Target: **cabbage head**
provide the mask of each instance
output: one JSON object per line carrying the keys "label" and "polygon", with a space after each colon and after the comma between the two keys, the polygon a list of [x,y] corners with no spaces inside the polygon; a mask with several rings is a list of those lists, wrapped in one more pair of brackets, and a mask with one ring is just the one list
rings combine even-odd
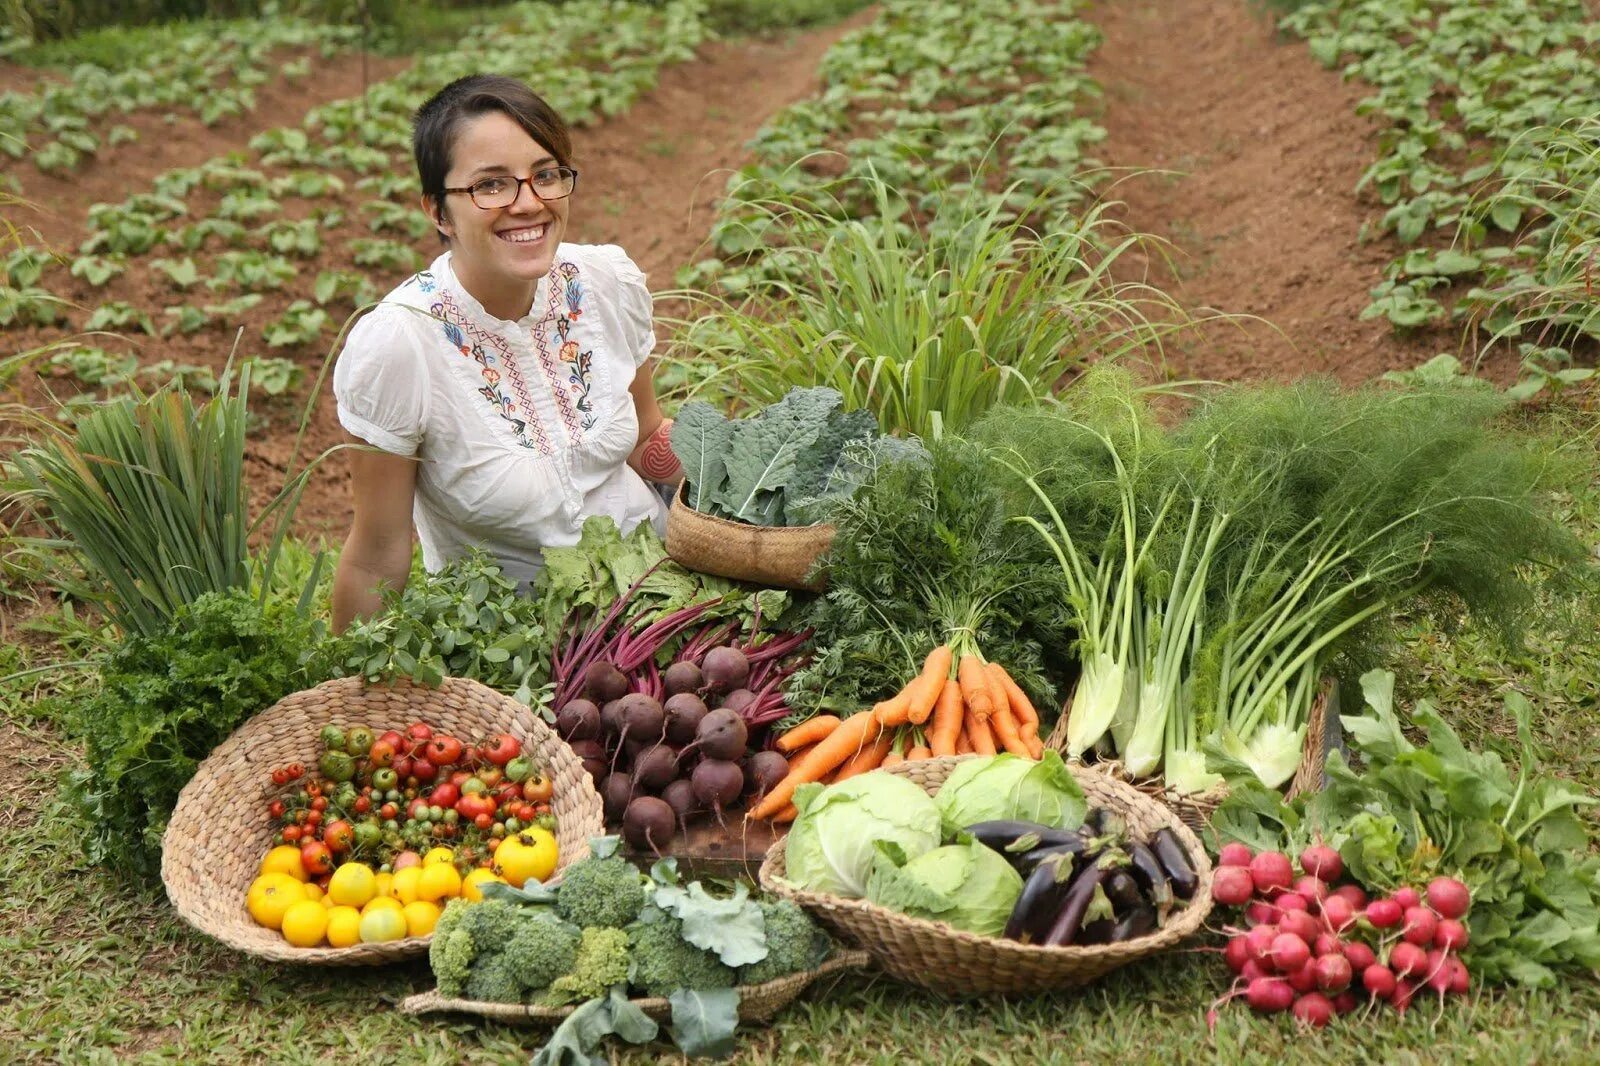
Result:
{"label": "cabbage head", "polygon": [[961,843],[940,847],[907,861],[895,845],[881,845],[868,883],[867,898],[873,902],[915,917],[945,922],[955,927],[985,936],[1000,936],[1004,931],[1025,882],[1007,860],[964,833]]}
{"label": "cabbage head", "polygon": [[864,895],[876,853],[874,843],[880,841],[896,844],[909,859],[936,848],[942,839],[939,807],[923,789],[902,776],[875,771],[826,787],[813,783],[797,788],[794,801],[799,813],[786,839],[786,881],[807,890],[856,899]]}
{"label": "cabbage head", "polygon": [[1080,827],[1088,810],[1085,794],[1056,751],[1046,750],[1042,759],[1037,761],[1008,753],[964,761],[947,776],[936,797],[946,832],[949,836],[974,823],[996,820],[1019,820],[1068,829]]}

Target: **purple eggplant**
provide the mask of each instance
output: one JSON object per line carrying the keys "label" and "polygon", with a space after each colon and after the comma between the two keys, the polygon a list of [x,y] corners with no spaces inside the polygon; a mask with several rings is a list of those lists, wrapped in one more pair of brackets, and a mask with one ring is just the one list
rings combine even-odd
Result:
{"label": "purple eggplant", "polygon": [[1171,828],[1163,827],[1154,834],[1149,844],[1171,884],[1173,891],[1178,898],[1189,901],[1198,889],[1199,879],[1185,850]]}
{"label": "purple eggplant", "polygon": [[1036,863],[1025,882],[1003,934],[1007,938],[1029,943],[1037,942],[1046,936],[1057,916],[1070,889],[1076,866],[1070,854],[1059,853]]}

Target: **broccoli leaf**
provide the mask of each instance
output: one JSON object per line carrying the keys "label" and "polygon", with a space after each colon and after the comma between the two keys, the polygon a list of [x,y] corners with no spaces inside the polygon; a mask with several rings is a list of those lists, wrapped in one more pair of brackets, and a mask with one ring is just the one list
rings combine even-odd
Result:
{"label": "broccoli leaf", "polygon": [[604,1038],[612,1034],[630,1043],[643,1044],[655,1039],[659,1031],[658,1024],[629,1000],[622,986],[615,986],[605,998],[594,998],[578,1006],[553,1032],[550,1039],[534,1056],[530,1066],[605,1066],[609,1057],[597,1052]]}
{"label": "broccoli leaf", "polygon": [[707,511],[711,501],[722,489],[727,477],[725,462],[732,433],[732,423],[711,405],[702,401],[692,401],[683,405],[675,417],[670,437],[673,451],[683,468],[687,484],[685,502],[694,510]]}
{"label": "broccoli leaf", "polygon": [[741,883],[736,885],[733,896],[721,900],[708,894],[700,882],[692,882],[686,890],[673,885],[658,885],[654,898],[656,905],[681,920],[683,939],[696,947],[716,953],[725,965],[737,967],[761,961],[767,954],[764,917],[757,903],[750,899],[747,887]]}
{"label": "broccoli leaf", "polygon": [[669,997],[672,1013],[671,1035],[687,1057],[726,1057],[734,1051],[734,1036],[738,1021],[739,992],[735,988],[700,991],[680,989]]}

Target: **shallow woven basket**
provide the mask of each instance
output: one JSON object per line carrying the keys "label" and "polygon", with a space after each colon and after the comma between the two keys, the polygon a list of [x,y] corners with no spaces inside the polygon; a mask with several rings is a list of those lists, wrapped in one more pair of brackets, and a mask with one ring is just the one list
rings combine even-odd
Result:
{"label": "shallow woven basket", "polygon": [[[741,987],[738,1012],[741,1023],[767,1022],[794,1000],[814,981],[827,975],[866,966],[871,960],[866,952],[857,950],[838,950],[814,970],[804,971],[758,985]],[[400,1011],[411,1014],[442,1012],[467,1013],[506,1022],[518,1022],[555,1026],[573,1012],[574,1006],[556,1007],[521,1005],[446,998],[433,991],[409,996],[400,1005]],[[658,1022],[670,1021],[671,1006],[667,998],[637,998],[632,1002]]]}
{"label": "shallow woven basket", "polygon": [[[1211,910],[1211,865],[1199,841],[1173,811],[1126,784],[1081,765],[1069,765],[1092,807],[1103,807],[1124,819],[1130,835],[1141,839],[1164,827],[1171,827],[1194,862],[1200,882],[1193,899],[1169,915],[1165,924],[1152,934],[1123,943],[1072,947],[1046,947],[965,932],[943,923],[913,917],[867,902],[801,890],[783,882],[786,838],[772,847],[758,875],[763,888],[803,905],[840,938],[866,949],[877,965],[902,980],[949,996],[1024,995],[1085,985],[1126,964],[1165,951],[1197,931]],[[932,795],[958,763],[972,755],[900,763],[886,771],[908,777]]]}
{"label": "shallow woven basket", "polygon": [[831,545],[835,531],[834,526],[823,524],[798,527],[764,527],[735,522],[705,514],[688,507],[681,488],[669,511],[665,542],[667,552],[678,564],[695,571],[764,585],[818,591],[824,583],[822,576],[810,577],[815,562]]}
{"label": "shallow woven basket", "polygon": [[477,682],[449,677],[436,690],[401,681],[391,685],[365,685],[360,678],[343,678],[292,694],[248,721],[208,757],[182,791],[162,842],[162,878],[177,913],[197,929],[242,952],[274,961],[323,965],[373,965],[399,961],[426,952],[429,936],[340,948],[296,948],[277,932],[255,924],[246,907],[247,890],[275,836],[265,810],[282,789],[271,782],[271,770],[294,761],[314,766],[321,750],[319,732],[330,723],[345,729],[361,723],[380,731],[420,721],[466,739],[507,732],[516,737],[529,755],[547,767],[554,783],[552,809],[558,821],[559,868],[588,854],[588,839],[604,834],[601,801],[578,756],[525,706]]}
{"label": "shallow woven basket", "polygon": [[[1326,758],[1330,745],[1330,726],[1337,728],[1338,718],[1337,704],[1338,688],[1336,680],[1330,677],[1323,680],[1313,701],[1303,744],[1301,761],[1286,793],[1287,798],[1320,790],[1324,779]],[[1131,778],[1118,760],[1094,763],[1096,769],[1127,783],[1173,808],[1188,827],[1198,834],[1206,833],[1212,815],[1229,794],[1227,784],[1220,784],[1200,793],[1184,793],[1168,788],[1161,779]],[[1067,757],[1067,720],[1071,706],[1070,696],[1045,744]]]}

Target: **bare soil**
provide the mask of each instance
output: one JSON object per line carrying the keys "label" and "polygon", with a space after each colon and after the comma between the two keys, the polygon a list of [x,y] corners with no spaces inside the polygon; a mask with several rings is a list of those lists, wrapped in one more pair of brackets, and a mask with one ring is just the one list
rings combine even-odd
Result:
{"label": "bare soil", "polygon": [[1360,228],[1380,211],[1353,189],[1375,154],[1379,122],[1354,113],[1366,90],[1315,63],[1302,43],[1278,35],[1267,15],[1239,0],[1120,0],[1094,4],[1085,15],[1106,34],[1090,70],[1106,89],[1102,157],[1113,167],[1157,172],[1124,176],[1110,195],[1124,202],[1118,216],[1132,229],[1170,241],[1169,258],[1158,252],[1128,263],[1192,310],[1208,308],[1243,316],[1170,341],[1166,372],[1173,377],[1223,380],[1286,379],[1326,373],[1352,383],[1417,365],[1440,351],[1458,349],[1460,338],[1451,328],[1399,335],[1383,320],[1361,322],[1359,316],[1395,251],[1390,241],[1359,242]]}

